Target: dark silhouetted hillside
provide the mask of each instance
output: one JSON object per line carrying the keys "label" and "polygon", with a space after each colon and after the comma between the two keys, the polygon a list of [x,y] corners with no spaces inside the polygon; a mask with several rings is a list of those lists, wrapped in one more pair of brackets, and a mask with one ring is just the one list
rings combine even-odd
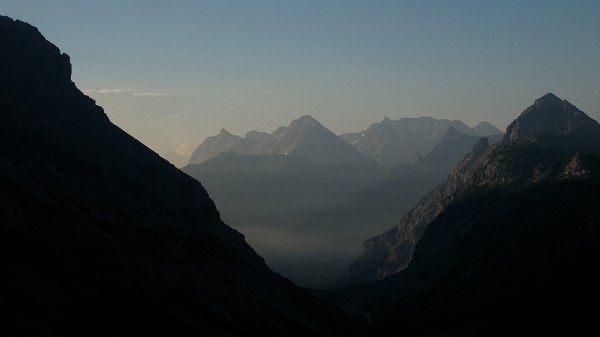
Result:
{"label": "dark silhouetted hillside", "polygon": [[94,101],[80,92],[72,81],[69,57],[44,38],[34,26],[0,15],[0,245],[0,332],[3,336],[162,335],[189,336],[331,335],[335,325],[348,326],[345,316],[316,300],[301,289],[271,271],[240,234],[223,223],[214,204],[201,184],[182,172],[114,125]]}

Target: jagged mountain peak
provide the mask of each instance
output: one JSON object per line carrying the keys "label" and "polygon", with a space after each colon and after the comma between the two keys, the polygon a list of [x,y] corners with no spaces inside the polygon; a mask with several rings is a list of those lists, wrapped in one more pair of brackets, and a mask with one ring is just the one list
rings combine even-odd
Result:
{"label": "jagged mountain peak", "polygon": [[304,128],[309,127],[322,126],[318,121],[311,116],[309,115],[304,115],[291,122],[288,128]]}
{"label": "jagged mountain peak", "polygon": [[218,135],[212,136],[205,139],[194,151],[190,157],[189,164],[199,164],[215,156],[220,153],[233,150],[244,140],[240,137],[232,134],[222,127]]}
{"label": "jagged mountain peak", "polygon": [[222,128],[219,133],[219,136],[232,136],[232,134],[224,128]]}
{"label": "jagged mountain peak", "polygon": [[339,165],[348,164],[371,165],[375,163],[362,155],[355,149],[320,123],[310,115],[304,115],[290,123],[288,127],[281,127],[264,139],[259,142],[256,153],[278,153],[286,155],[294,155],[308,160],[318,165],[324,164],[327,165],[334,164]]}
{"label": "jagged mountain peak", "polygon": [[562,102],[562,100],[554,94],[552,92],[548,92],[548,93],[535,100],[534,104],[554,104]]}
{"label": "jagged mountain peak", "polygon": [[189,164],[200,164],[226,151],[232,151],[240,154],[253,155],[272,154],[293,155],[310,161],[318,165],[342,164],[376,165],[370,159],[366,158],[350,145],[332,132],[310,115],[304,115],[292,121],[288,126],[280,126],[273,132],[269,134],[264,132],[250,131],[243,138],[231,134],[224,129],[216,136],[208,137],[199,145],[190,158]]}
{"label": "jagged mountain peak", "polygon": [[600,138],[600,125],[594,120],[566,100],[562,100],[553,94],[549,93],[537,99],[536,99],[532,105],[524,110],[507,128],[506,133],[506,139],[511,142],[528,139],[529,137],[542,134],[563,135],[582,137]]}

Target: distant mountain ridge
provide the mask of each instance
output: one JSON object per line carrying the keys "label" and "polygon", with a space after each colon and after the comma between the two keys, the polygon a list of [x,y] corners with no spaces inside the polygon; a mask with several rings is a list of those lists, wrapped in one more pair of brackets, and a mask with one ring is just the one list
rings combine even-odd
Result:
{"label": "distant mountain ridge", "polygon": [[[415,123],[399,123],[421,135],[426,133],[433,150],[438,145],[438,151],[412,162],[415,167],[392,167],[390,179],[381,181],[385,168],[368,158],[345,141],[328,130],[308,114],[292,121],[288,127],[280,127],[270,134],[252,131],[242,138],[223,130],[217,136],[209,137],[197,148],[190,161],[208,159],[199,164],[191,164],[181,169],[204,183],[212,197],[217,203],[225,220],[243,232],[253,245],[269,260],[276,270],[305,285],[311,285],[341,275],[341,263],[334,276],[334,264],[344,257],[344,264],[353,257],[341,252],[348,247],[358,247],[365,238],[390,225],[440,181],[480,136],[463,134],[449,125],[454,125],[473,134],[480,133],[461,122],[421,118]],[[264,228],[273,236],[275,228],[292,244],[298,245],[307,239],[328,251],[330,256],[337,256],[328,261],[331,273],[318,278],[309,275],[314,282],[302,276],[299,270],[320,262],[306,263],[296,269],[274,261],[276,255],[289,249],[271,244],[266,247],[260,238],[265,236]],[[371,212],[377,212],[376,222],[368,222],[368,205],[372,206]],[[325,248],[332,235],[339,237],[338,244],[329,244],[337,249]],[[355,195],[354,201],[343,206],[342,201]],[[413,134],[409,134],[405,146],[413,144]],[[391,191],[391,186],[400,187],[402,191]],[[481,122],[480,127],[490,129],[489,125]],[[390,195],[395,195],[402,200],[397,202]],[[398,124],[387,119],[386,124],[394,125]],[[497,141],[502,133],[493,136]],[[286,272],[293,272],[296,277]]]}
{"label": "distant mountain ridge", "polygon": [[188,164],[199,164],[214,157],[220,153],[230,151],[237,149],[237,152],[244,154],[249,154],[250,149],[245,149],[244,146],[237,145],[244,140],[240,137],[234,135],[222,128],[218,135],[206,138],[195,150],[190,157]]}
{"label": "distant mountain ridge", "polygon": [[232,151],[241,154],[258,155],[268,153],[275,153],[296,155],[319,162],[339,162],[356,156],[349,148],[341,144],[337,138],[341,138],[364,156],[387,167],[399,164],[409,164],[428,153],[441,141],[448,129],[452,128],[464,134],[478,136],[490,136],[504,133],[487,122],[482,122],[472,129],[459,120],[436,119],[431,117],[409,118],[402,118],[395,121],[385,118],[382,122],[373,124],[366,130],[354,133],[347,133],[337,136],[325,128],[311,116],[305,115],[291,122],[288,127],[280,127],[270,134],[257,131],[250,131],[242,138],[222,129],[218,135],[206,138],[196,149],[190,158],[189,164],[199,164],[223,152]]}
{"label": "distant mountain ridge", "polygon": [[233,135],[224,129],[216,136],[209,137],[203,141],[193,153],[190,158],[189,164],[194,165],[200,164],[224,152],[231,151],[241,154],[251,155],[274,154],[290,155],[302,158],[318,165],[331,165],[356,164],[372,166],[376,164],[361,154],[323,126],[311,116],[305,115],[291,122],[288,127],[280,127],[270,134],[253,131],[248,132],[244,138]]}
{"label": "distant mountain ridge", "polygon": [[365,241],[363,254],[350,266],[348,274],[343,282],[347,284],[367,282],[384,278],[406,268],[411,259],[415,246],[427,227],[462,190],[483,184],[510,184],[532,182],[561,177],[567,164],[575,159],[579,152],[600,153],[600,127],[598,123],[570,104],[549,93],[537,100],[509,125],[503,140],[491,147],[484,139],[476,144],[470,154],[461,161],[446,178],[444,182],[427,195],[393,228],[381,235]]}
{"label": "distant mountain ridge", "polygon": [[468,135],[485,136],[503,133],[488,122],[481,122],[476,128],[471,128],[459,120],[436,119],[431,117],[420,117],[418,118],[403,118],[396,120],[385,119],[381,122],[372,124],[369,128],[360,132],[342,134],[341,137],[367,157],[372,159],[388,167],[398,164],[408,164],[414,162],[418,157],[429,153],[444,136],[447,130],[451,128]]}

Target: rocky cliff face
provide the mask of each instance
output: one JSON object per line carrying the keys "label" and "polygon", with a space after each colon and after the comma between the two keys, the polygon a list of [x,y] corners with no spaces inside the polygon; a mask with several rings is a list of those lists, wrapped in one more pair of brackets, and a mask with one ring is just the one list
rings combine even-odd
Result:
{"label": "rocky cliff face", "polygon": [[401,219],[398,225],[382,235],[365,241],[363,254],[351,265],[345,283],[358,283],[380,279],[402,270],[408,266],[417,243],[427,227],[462,191],[477,186],[528,184],[551,179],[559,179],[569,172],[575,174],[586,170],[576,169],[580,152],[593,153],[600,153],[600,129],[598,123],[567,102],[562,101],[552,94],[547,94],[539,99],[510,124],[503,140],[490,148],[484,139],[474,147],[472,152],[463,159],[446,178],[444,182],[423,199]]}
{"label": "rocky cliff face", "polygon": [[350,265],[348,274],[339,282],[346,285],[357,284],[377,280],[402,270],[407,267],[411,259],[414,248],[427,226],[444,208],[449,202],[453,194],[464,185],[485,153],[489,150],[488,138],[483,138],[475,144],[472,151],[468,154],[457,164],[443,182],[418,202],[416,206],[403,216],[397,225],[385,233],[365,241],[363,245],[363,253]]}
{"label": "rocky cliff face", "polygon": [[376,310],[371,313],[373,330],[380,336],[394,335],[392,331],[401,331],[408,336],[434,335],[439,336],[501,336],[516,331],[525,334],[583,334],[595,326],[594,314],[580,303],[596,303],[600,298],[597,285],[600,279],[593,271],[600,267],[600,251],[598,241],[600,230],[600,208],[599,189],[600,155],[578,153],[566,166],[564,174],[548,179],[522,183],[476,185],[466,189],[430,223],[416,246],[410,265],[403,271],[350,291],[363,300],[368,300]]}
{"label": "rocky cliff face", "polygon": [[273,273],[245,241],[243,236],[223,223],[214,204],[200,183],[183,173],[110,122],[100,107],[79,91],[71,80],[69,59],[29,24],[0,16],[0,179],[0,309],[3,334],[51,336],[144,334],[204,335],[209,336],[275,334],[323,335],[332,331],[325,317],[341,317],[286,280]]}

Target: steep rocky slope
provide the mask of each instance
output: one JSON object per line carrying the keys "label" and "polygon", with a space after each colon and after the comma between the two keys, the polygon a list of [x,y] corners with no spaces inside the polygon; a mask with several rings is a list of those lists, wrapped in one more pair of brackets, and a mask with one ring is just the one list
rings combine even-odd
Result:
{"label": "steep rocky slope", "polygon": [[[582,112],[552,95],[546,95],[538,100],[510,125],[522,130],[533,125],[543,125],[546,114],[556,117],[554,109],[558,109],[561,120],[566,121],[562,126],[535,131],[541,133],[512,137],[509,131],[503,141],[492,147],[478,146],[446,181],[450,193],[439,201],[429,197],[420,203],[422,210],[414,209],[413,218],[428,218],[419,231],[416,227],[405,236],[398,232],[391,235],[379,265],[384,267],[401,262],[410,263],[376,281],[321,294],[349,310],[364,313],[371,321],[372,334],[380,336],[392,336],[400,333],[405,336],[485,336],[559,334],[578,335],[594,329],[596,322],[593,310],[589,310],[600,298],[598,268],[600,264],[600,141],[600,133],[588,131],[598,129],[597,121],[582,116]],[[568,121],[575,117],[585,121],[575,128]],[[406,255],[394,254],[404,248]],[[538,115],[533,120],[520,117]],[[373,268],[372,274],[386,269]],[[403,258],[394,262],[393,257]],[[453,177],[456,184],[449,183]]]}
{"label": "steep rocky slope", "polygon": [[[444,182],[432,191],[401,219],[398,225],[381,235],[365,241],[363,254],[350,266],[348,274],[345,279],[346,284],[358,283],[377,280],[406,268],[411,259],[414,247],[425,229],[463,189],[484,184],[505,184],[529,182],[555,178],[560,175],[565,166],[573,156],[580,152],[595,153],[600,152],[600,127],[597,122],[566,101],[561,100],[552,94],[548,94],[535,101],[533,105],[525,110],[507,129],[504,139],[491,148],[484,139],[474,146],[474,150],[460,162],[446,178]],[[527,134],[524,130],[529,130],[536,133]]]}

